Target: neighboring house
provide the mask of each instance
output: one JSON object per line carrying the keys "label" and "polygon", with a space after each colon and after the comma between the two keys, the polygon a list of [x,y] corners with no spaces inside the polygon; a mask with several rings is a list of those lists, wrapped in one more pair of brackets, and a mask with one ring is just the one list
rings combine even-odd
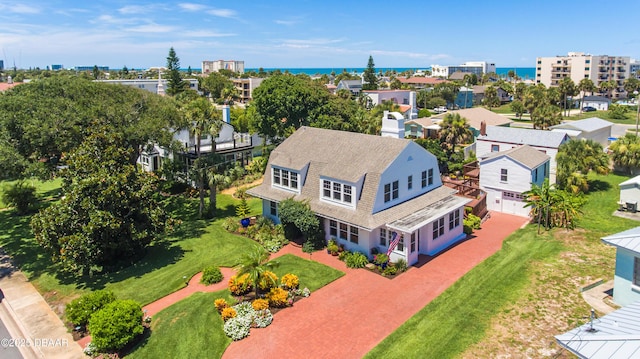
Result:
{"label": "neighboring house", "polygon": [[464,206],[471,200],[454,195],[456,191],[442,185],[436,157],[412,141],[408,140],[308,127],[302,127],[271,152],[262,184],[246,191],[251,195],[262,199],[263,215],[279,223],[278,208],[280,202],[290,198],[307,201],[312,209],[320,218],[327,239],[334,238],[348,250],[362,252],[372,259],[372,250],[387,252],[395,232],[401,239],[390,255],[393,262],[403,258],[410,265],[417,263],[419,254],[435,255],[466,237],[463,231]]}
{"label": "neighboring house", "polygon": [[549,177],[550,183],[555,183],[556,175],[556,163],[555,158],[557,154],[559,146],[569,140],[569,136],[565,133],[542,130],[494,126],[486,126],[486,133],[480,133],[476,140],[475,147],[477,158],[485,158],[493,152],[505,151],[512,148],[524,145],[528,145],[546,154],[550,157],[550,173]]}
{"label": "neighboring house", "polygon": [[512,214],[527,217],[530,211],[525,205],[523,193],[531,189],[532,184],[540,185],[549,177],[550,163],[549,156],[527,145],[523,145],[506,151],[492,153],[479,162],[480,168],[480,188],[487,193],[487,210]]}
{"label": "neighboring house", "polygon": [[386,137],[391,137],[401,139],[405,138],[405,122],[404,118],[402,114],[398,112],[394,112],[384,111],[382,119],[381,132],[381,136]]}
{"label": "neighboring house", "polygon": [[408,77],[410,78],[402,77],[397,77],[397,80],[403,84],[413,87],[417,90],[432,87],[440,83],[447,82],[446,80],[436,78],[432,77]]}
{"label": "neighboring house", "polygon": [[472,88],[461,86],[454,101],[454,108],[459,109],[465,109],[473,107],[473,99],[474,97]]}
{"label": "neighboring house", "polygon": [[513,121],[507,117],[495,113],[482,107],[475,107],[472,108],[456,110],[441,114],[432,117],[435,122],[439,121],[444,118],[448,114],[459,114],[461,117],[466,118],[471,130],[475,137],[479,136],[483,121],[486,126],[502,126],[509,127]]}
{"label": "neighboring house", "polygon": [[424,117],[405,121],[405,136],[409,136],[417,138],[437,138],[439,132],[441,128],[438,124],[434,123],[432,119],[427,117]]}
{"label": "neighboring house", "polygon": [[628,305],[634,302],[640,301],[640,227],[637,227],[602,238],[603,242],[616,247],[616,257],[613,298],[614,302],[622,306]]}
{"label": "neighboring house", "polygon": [[359,96],[359,95],[362,90],[362,79],[357,79],[359,80],[341,80],[336,86],[336,92],[341,91],[339,90],[345,89],[351,92],[352,96],[354,96],[354,98]]}
{"label": "neighboring house", "polygon": [[557,343],[579,358],[600,359],[629,358],[636,358],[640,356],[640,301],[631,304],[599,318],[595,318],[593,313],[591,320],[585,320],[586,324],[560,335],[555,336]]}
{"label": "neighboring house", "polygon": [[249,102],[252,98],[253,91],[261,84],[264,79],[262,78],[236,78],[232,79],[234,87],[237,89],[239,96],[239,101],[243,103]]}
{"label": "neighboring house", "polygon": [[611,101],[609,98],[602,96],[585,96],[582,103],[583,108],[586,107],[592,107],[598,109],[596,110],[601,110],[606,111],[608,110],[611,103]]}
{"label": "neighboring house", "polygon": [[386,101],[390,101],[400,106],[401,113],[408,119],[417,118],[416,92],[409,90],[367,90],[361,92],[371,100],[371,105],[375,106]]}
{"label": "neighboring house", "polygon": [[611,135],[611,130],[613,126],[613,123],[596,117],[592,117],[586,119],[574,121],[569,121],[550,127],[551,130],[557,132],[564,132],[572,139],[577,139],[592,140],[601,144],[605,148],[608,146]]}
{"label": "neighboring house", "polygon": [[620,190],[620,199],[619,203],[621,209],[625,209],[636,212],[639,209],[637,205],[640,201],[640,176],[636,176],[619,184]]}
{"label": "neighboring house", "polygon": [[[203,134],[200,140],[200,149],[201,155],[205,156],[214,152],[221,157],[220,163],[239,163],[246,166],[252,159],[254,147],[258,145],[259,139],[246,133],[236,133],[233,127],[230,123],[230,110],[228,104],[222,107],[223,117],[223,122],[221,130],[215,138],[208,134]],[[166,158],[184,163],[189,167],[193,165],[193,163],[197,157],[196,148],[196,139],[192,132],[188,129],[184,129],[177,131],[174,135],[174,140],[180,143],[185,150],[174,152],[156,145],[150,146],[141,153],[138,162],[145,171],[156,171],[160,169],[163,162]]]}
{"label": "neighboring house", "polygon": [[[488,85],[474,85],[473,88],[473,104],[477,106],[482,105],[485,95],[485,91]],[[499,87],[496,87],[498,99],[499,99],[501,103],[505,103],[511,101],[511,96],[506,91]]]}

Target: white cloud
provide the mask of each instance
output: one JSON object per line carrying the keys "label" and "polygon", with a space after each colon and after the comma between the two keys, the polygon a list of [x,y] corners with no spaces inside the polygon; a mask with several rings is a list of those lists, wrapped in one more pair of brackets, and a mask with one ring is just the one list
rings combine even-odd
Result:
{"label": "white cloud", "polygon": [[181,3],[177,5],[183,10],[188,11],[201,11],[206,9],[207,8],[206,6],[201,4],[187,3]]}
{"label": "white cloud", "polygon": [[236,11],[229,9],[211,9],[206,11],[208,14],[220,17],[231,18],[236,16],[237,15]]}
{"label": "white cloud", "polygon": [[345,39],[341,38],[342,39],[332,39],[317,38],[313,39],[287,39],[281,40],[283,46],[296,47],[307,47],[320,46],[344,42]]}
{"label": "white cloud", "polygon": [[151,11],[158,6],[154,5],[145,5],[147,6],[139,5],[128,5],[118,9],[119,13],[127,15],[134,14],[140,14],[147,13]]}
{"label": "white cloud", "polygon": [[24,14],[36,14],[40,13],[42,9],[36,7],[23,4],[16,4],[12,5],[0,4],[0,11],[5,11],[9,13]]}
{"label": "white cloud", "polygon": [[205,30],[199,30],[197,31],[188,31],[183,34],[187,37],[223,37],[236,36],[236,34],[232,33],[221,33],[213,31]]}
{"label": "white cloud", "polygon": [[299,21],[295,20],[276,20],[274,21],[276,24],[290,26],[299,23]]}
{"label": "white cloud", "polygon": [[176,30],[176,27],[163,25],[153,24],[145,24],[147,25],[143,25],[132,27],[125,30],[129,31],[143,33],[166,33],[171,32]]}

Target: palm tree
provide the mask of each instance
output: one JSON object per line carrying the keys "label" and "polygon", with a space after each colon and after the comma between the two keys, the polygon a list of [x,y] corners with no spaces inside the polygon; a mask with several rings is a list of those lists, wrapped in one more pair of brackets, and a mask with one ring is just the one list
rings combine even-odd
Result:
{"label": "palm tree", "polygon": [[611,144],[609,148],[612,152],[612,159],[615,165],[626,168],[630,173],[634,167],[635,168],[640,167],[640,138],[628,133],[626,136],[615,141]]}
{"label": "palm tree", "polygon": [[443,148],[447,153],[449,157],[455,152],[455,147],[460,144],[470,142],[473,138],[473,134],[470,128],[470,126],[466,118],[461,117],[459,113],[451,114],[453,113],[447,113],[440,124],[441,129],[440,132],[440,141]]}
{"label": "palm tree", "polygon": [[215,215],[215,212],[217,204],[217,191],[219,187],[225,187],[231,184],[232,182],[230,177],[220,173],[217,173],[217,170],[215,166],[210,166],[206,172],[206,176],[209,188],[209,214],[212,219]]}
{"label": "palm tree", "polygon": [[258,284],[264,272],[273,268],[277,265],[275,262],[269,262],[269,254],[262,246],[255,246],[252,250],[246,253],[242,256],[239,264],[235,268],[237,272],[237,276],[240,277],[247,274],[249,279],[253,284],[255,289],[255,298],[258,299]]}
{"label": "palm tree", "polygon": [[559,84],[559,88],[564,100],[563,101],[563,108],[565,112],[564,116],[568,116],[567,102],[568,96],[575,96],[577,89],[574,83],[571,78],[567,76],[562,79]]}
{"label": "palm tree", "polygon": [[537,107],[534,111],[530,113],[531,119],[533,123],[534,129],[546,129],[551,126],[559,124],[561,121],[561,109],[557,106],[548,104],[544,104],[544,105]]}
{"label": "palm tree", "polygon": [[614,80],[610,80],[608,81],[604,81],[599,84],[599,90],[601,94],[602,94],[606,93],[606,97],[611,98],[611,91],[615,88],[617,87],[617,82]]}
{"label": "palm tree", "polygon": [[533,184],[530,190],[523,193],[525,205],[524,207],[531,207],[530,214],[538,224],[538,235],[540,232],[540,226],[543,225],[548,229],[550,228],[551,210],[554,203],[553,193],[555,190],[554,184],[549,184],[549,180],[546,178],[541,186]]}
{"label": "palm tree", "polygon": [[609,171],[609,160],[608,156],[603,150],[602,145],[592,140],[571,140],[561,145],[556,156],[556,160],[558,169],[557,174],[557,180],[558,188],[566,190],[574,194],[582,192],[587,192],[589,188],[587,178],[588,171],[594,171],[600,174],[607,174]]}
{"label": "palm tree", "polygon": [[579,82],[578,86],[578,90],[581,91],[582,95],[581,97],[580,112],[582,112],[583,105],[584,101],[585,92],[589,91],[593,96],[593,91],[595,91],[595,86],[590,78],[584,78]]}

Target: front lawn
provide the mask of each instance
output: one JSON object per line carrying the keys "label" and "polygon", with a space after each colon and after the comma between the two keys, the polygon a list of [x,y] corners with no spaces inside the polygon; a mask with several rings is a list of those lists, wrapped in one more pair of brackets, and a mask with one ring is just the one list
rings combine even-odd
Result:
{"label": "front lawn", "polygon": [[[214,300],[218,298],[224,298],[230,303],[236,302],[227,289],[219,292],[209,293],[197,293],[163,310],[154,316],[151,328],[153,333],[128,357],[137,358],[220,358],[231,341],[223,332],[223,321],[213,305]],[[288,272],[298,275],[300,282],[300,288],[308,287],[312,292],[345,275],[342,272],[314,261],[307,260],[293,255],[288,254],[272,260],[278,264],[273,271],[280,277]],[[277,313],[274,319],[275,326],[280,319]],[[228,281],[227,277],[222,281]],[[250,330],[261,330],[254,328]]]}

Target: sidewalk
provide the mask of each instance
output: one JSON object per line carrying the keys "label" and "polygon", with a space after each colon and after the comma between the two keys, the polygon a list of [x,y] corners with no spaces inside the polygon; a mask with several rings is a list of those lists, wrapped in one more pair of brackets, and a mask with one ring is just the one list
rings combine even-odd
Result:
{"label": "sidewalk", "polygon": [[4,323],[19,347],[21,354],[26,358],[67,359],[86,358],[80,346],[74,341],[72,336],[59,318],[51,309],[44,299],[23,274],[14,268],[8,256],[0,248],[0,289],[3,296],[1,300],[0,318]]}

